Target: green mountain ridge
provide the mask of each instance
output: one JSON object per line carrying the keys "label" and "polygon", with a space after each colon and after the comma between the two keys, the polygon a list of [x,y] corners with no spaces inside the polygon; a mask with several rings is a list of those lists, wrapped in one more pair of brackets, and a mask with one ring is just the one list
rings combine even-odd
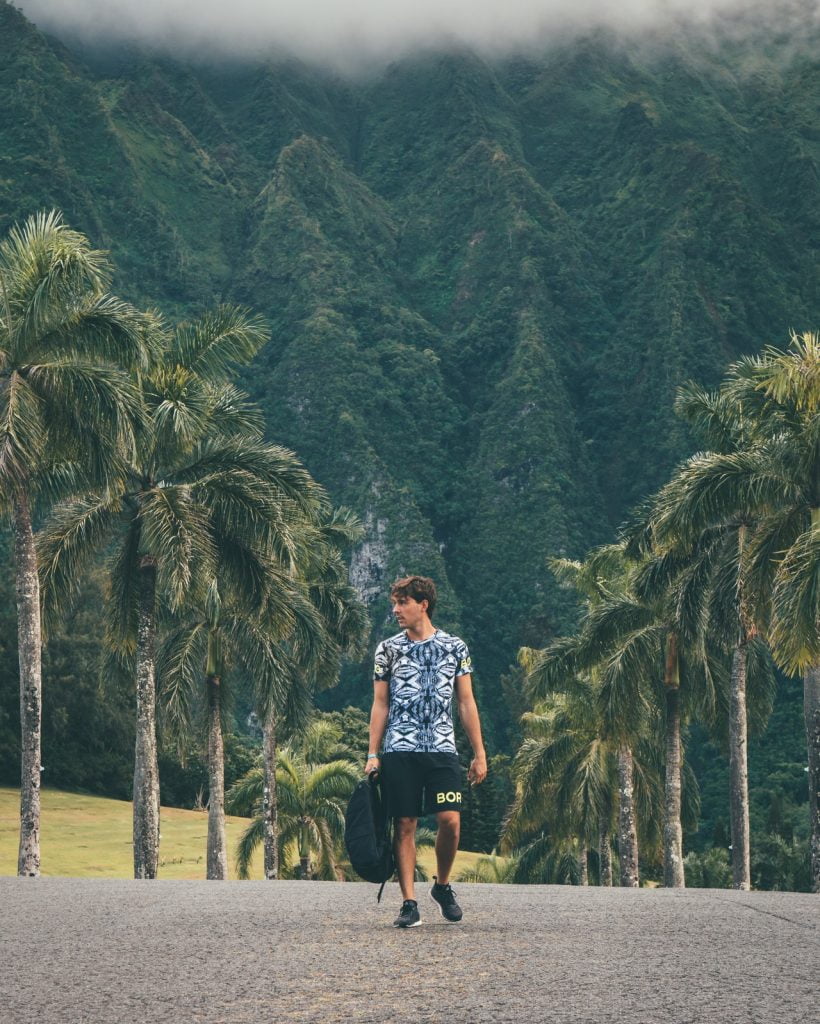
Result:
{"label": "green mountain ridge", "polygon": [[[808,6],[776,36],[737,26],[717,44],[681,29],[662,44],[616,39],[601,31],[544,46],[543,53],[491,59],[467,52],[419,54],[356,80],[298,62],[195,61],[126,48],[97,52],[48,39],[11,5],[0,0],[0,231],[38,208],[56,206],[97,244],[111,248],[120,273],[114,287],[123,297],[185,316],[224,298],[243,302],[271,318],[272,339],[245,383],[264,408],[271,437],[294,448],[336,500],[353,506],[369,533],[353,557],[352,578],[371,603],[376,634],[389,630],[385,586],[402,571],[430,573],[442,584],[441,623],[464,633],[474,651],[480,697],[496,743],[504,747],[510,722],[500,684],[521,643],[538,644],[572,626],[573,603],[544,570],[548,555],[576,556],[609,537],[628,510],[658,484],[694,443],[671,409],[675,386],[689,377],[714,385],[735,356],[817,326],[819,149],[817,27]],[[329,703],[368,702],[369,671],[352,665]]]}

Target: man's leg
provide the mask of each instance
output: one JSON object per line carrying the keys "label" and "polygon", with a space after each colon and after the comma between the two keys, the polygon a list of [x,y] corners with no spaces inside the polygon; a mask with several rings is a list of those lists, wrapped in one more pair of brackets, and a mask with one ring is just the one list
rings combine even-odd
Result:
{"label": "man's leg", "polygon": [[400,888],[404,899],[414,900],[414,880],[416,861],[416,854],[415,835],[417,823],[417,818],[400,817],[394,819],[394,851]]}
{"label": "man's leg", "polygon": [[436,814],[438,824],[435,848],[437,867],[437,880],[440,885],[445,885],[449,883],[450,875],[458,848],[460,832],[460,811],[443,811]]}

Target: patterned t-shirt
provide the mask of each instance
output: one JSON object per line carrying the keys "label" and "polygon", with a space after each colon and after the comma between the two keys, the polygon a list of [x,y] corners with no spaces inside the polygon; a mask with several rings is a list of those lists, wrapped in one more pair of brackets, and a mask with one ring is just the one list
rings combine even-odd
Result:
{"label": "patterned t-shirt", "polygon": [[423,641],[412,641],[404,631],[380,643],[375,652],[375,679],[387,682],[389,687],[389,713],[383,745],[384,752],[429,752],[456,753],[452,713],[452,702],[455,678],[473,673],[467,645],[457,637],[437,629],[434,635]]}

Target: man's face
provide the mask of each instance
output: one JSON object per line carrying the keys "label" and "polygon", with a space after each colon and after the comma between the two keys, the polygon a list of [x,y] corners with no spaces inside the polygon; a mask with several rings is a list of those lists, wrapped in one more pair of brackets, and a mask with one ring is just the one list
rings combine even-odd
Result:
{"label": "man's face", "polygon": [[426,598],[420,602],[411,597],[405,596],[397,596],[392,599],[392,610],[400,627],[413,629],[421,625],[424,621],[428,605]]}

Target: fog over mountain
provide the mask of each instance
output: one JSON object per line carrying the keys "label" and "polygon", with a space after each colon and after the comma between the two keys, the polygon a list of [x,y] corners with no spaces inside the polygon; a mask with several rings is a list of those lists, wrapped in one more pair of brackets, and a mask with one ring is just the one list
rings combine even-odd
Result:
{"label": "fog over mountain", "polygon": [[482,50],[501,51],[536,43],[549,35],[605,26],[629,33],[665,29],[683,21],[709,27],[718,19],[725,30],[742,14],[770,18],[775,26],[786,8],[818,9],[816,3],[765,3],[761,0],[343,0],[287,0],[279,3],[263,0],[140,0],[45,0],[18,0],[19,7],[40,27],[89,39],[119,39],[173,47],[205,47],[219,52],[242,54],[275,47],[309,58],[338,60],[396,55],[419,47],[462,43]]}

